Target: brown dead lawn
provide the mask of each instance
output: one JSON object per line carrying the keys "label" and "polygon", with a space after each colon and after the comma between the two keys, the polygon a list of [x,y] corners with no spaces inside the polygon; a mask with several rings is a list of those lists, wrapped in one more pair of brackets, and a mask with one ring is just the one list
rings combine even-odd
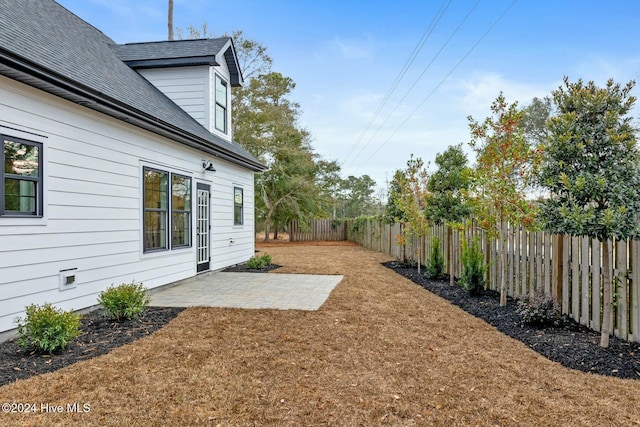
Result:
{"label": "brown dead lawn", "polygon": [[280,273],[344,274],[344,278],[318,312],[200,308],[190,308],[153,335],[89,361],[81,362],[53,373],[23,380],[0,388],[0,402],[30,402],[63,405],[73,402],[90,403],[90,413],[0,414],[0,425],[201,426],[237,426],[270,425],[321,426],[430,425],[453,426],[640,426],[640,382],[598,376],[569,370],[549,361],[483,322],[379,265],[387,257],[356,246],[293,246],[281,244],[261,249],[273,256],[273,262],[281,265]]}

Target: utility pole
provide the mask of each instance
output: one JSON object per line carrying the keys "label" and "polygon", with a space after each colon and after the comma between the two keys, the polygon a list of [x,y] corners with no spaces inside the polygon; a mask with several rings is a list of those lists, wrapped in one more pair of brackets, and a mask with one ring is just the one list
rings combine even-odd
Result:
{"label": "utility pole", "polygon": [[174,38],[174,34],[173,15],[173,11],[174,1],[172,0],[168,0],[168,40],[173,40]]}

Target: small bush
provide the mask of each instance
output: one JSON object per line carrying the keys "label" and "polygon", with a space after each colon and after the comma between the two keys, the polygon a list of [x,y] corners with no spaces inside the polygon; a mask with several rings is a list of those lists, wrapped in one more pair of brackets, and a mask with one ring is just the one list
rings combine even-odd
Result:
{"label": "small bush", "polygon": [[465,241],[462,245],[462,255],[461,259],[462,263],[462,272],[460,278],[460,283],[462,287],[472,295],[478,295],[485,287],[485,273],[487,268],[485,262],[484,255],[480,247],[480,244],[477,238],[474,238],[469,246]]}
{"label": "small bush", "polygon": [[145,311],[150,301],[150,297],[147,295],[147,291],[141,283],[137,284],[133,281],[129,284],[122,284],[118,286],[111,286],[105,291],[101,292],[98,298],[98,303],[103,307],[107,314],[119,321],[123,319],[130,319],[139,318]]}
{"label": "small bush", "polygon": [[435,279],[440,279],[444,278],[444,270],[445,262],[440,243],[440,239],[436,237],[432,242],[429,258],[427,261],[426,273],[428,278]]}
{"label": "small bush", "polygon": [[254,256],[247,261],[247,268],[252,269],[263,269],[271,264],[272,260],[270,254],[264,254],[260,256]]}
{"label": "small bush", "polygon": [[560,310],[558,304],[552,296],[541,293],[537,293],[534,295],[521,298],[517,303],[516,311],[522,318],[525,323],[543,326],[546,325],[552,324],[559,320],[559,314]]}
{"label": "small bush", "polygon": [[80,320],[81,316],[75,314],[71,311],[66,311],[53,307],[51,304],[47,303],[41,306],[33,304],[26,307],[26,318],[16,318],[18,329],[18,338],[17,343],[24,348],[33,348],[37,351],[43,353],[51,353],[66,348],[69,342],[81,334],[80,327]]}

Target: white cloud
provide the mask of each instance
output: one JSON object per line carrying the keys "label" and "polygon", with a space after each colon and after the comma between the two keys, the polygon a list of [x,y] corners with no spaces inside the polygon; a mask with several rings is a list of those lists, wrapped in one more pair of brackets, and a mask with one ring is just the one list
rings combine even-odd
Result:
{"label": "white cloud", "polygon": [[372,49],[373,45],[370,38],[366,38],[365,40],[353,39],[346,39],[338,37],[335,37],[330,44],[333,49],[337,48],[337,51],[341,57],[349,59],[367,59],[372,57]]}
{"label": "white cloud", "polygon": [[508,103],[518,102],[519,106],[526,106],[535,97],[541,98],[549,95],[560,83],[559,81],[541,85],[530,84],[512,80],[508,80],[499,74],[488,72],[483,73],[475,72],[469,77],[456,81],[453,85],[449,84],[449,89],[453,92],[452,97],[461,110],[467,111],[466,115],[472,115],[476,120],[481,120],[489,114],[491,104],[502,91]]}

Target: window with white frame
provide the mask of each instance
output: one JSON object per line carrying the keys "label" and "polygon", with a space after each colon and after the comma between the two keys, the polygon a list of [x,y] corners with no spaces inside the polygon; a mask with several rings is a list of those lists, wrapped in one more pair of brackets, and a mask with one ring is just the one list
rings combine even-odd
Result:
{"label": "window with white frame", "polygon": [[2,167],[0,171],[0,216],[24,216],[41,217],[43,213],[43,163],[42,159],[43,145],[40,143],[0,134],[0,142],[2,146],[0,157]]}
{"label": "window with white frame", "polygon": [[191,178],[189,177],[154,168],[144,167],[143,172],[144,213],[143,218],[143,238],[144,252],[160,251],[187,247],[191,247]]}
{"label": "window with white frame", "polygon": [[228,105],[227,86],[227,82],[216,74],[215,77],[215,125],[216,129],[224,133],[227,133],[227,115]]}
{"label": "window with white frame", "polygon": [[244,212],[243,205],[243,189],[239,187],[234,187],[234,225],[243,225],[243,216]]}

